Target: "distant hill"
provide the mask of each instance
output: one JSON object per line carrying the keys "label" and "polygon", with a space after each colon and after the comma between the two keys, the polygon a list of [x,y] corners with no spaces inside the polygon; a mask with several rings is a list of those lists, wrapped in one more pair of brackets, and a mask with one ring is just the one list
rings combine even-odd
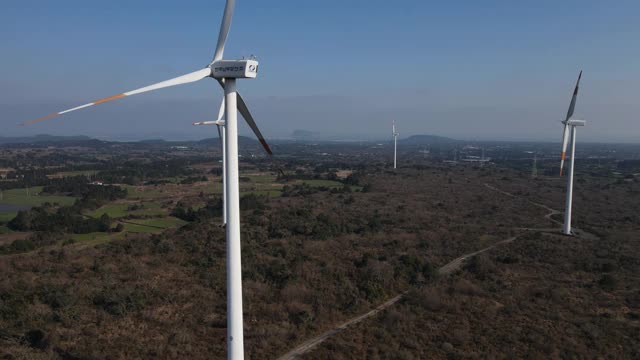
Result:
{"label": "distant hill", "polygon": [[313,132],[305,130],[294,130],[292,134],[292,138],[296,140],[303,141],[309,141],[314,139],[315,138],[315,134]]}
{"label": "distant hill", "polygon": [[0,144],[21,144],[48,143],[71,142],[84,142],[94,140],[87,136],[65,136],[43,135],[35,135],[37,136],[19,137],[0,137]]}
{"label": "distant hill", "polygon": [[[47,145],[66,146],[77,146],[88,145],[97,146],[95,145],[107,146],[114,144],[130,146],[144,146],[159,147],[183,145],[187,146],[202,145],[208,146],[214,144],[219,144],[219,140],[217,137],[213,138],[208,138],[201,140],[189,140],[175,141],[160,139],[148,139],[136,141],[108,141],[98,140],[85,135],[72,136],[35,135],[37,136],[11,137],[0,137],[0,145],[19,145],[23,146],[28,145],[49,146]],[[249,145],[255,145],[259,144],[257,140],[253,138],[240,135],[238,140],[240,146]]]}
{"label": "distant hill", "polygon": [[433,135],[414,135],[407,138],[399,140],[399,143],[406,145],[417,145],[438,144],[446,144],[458,142],[460,140],[457,140],[445,137]]}

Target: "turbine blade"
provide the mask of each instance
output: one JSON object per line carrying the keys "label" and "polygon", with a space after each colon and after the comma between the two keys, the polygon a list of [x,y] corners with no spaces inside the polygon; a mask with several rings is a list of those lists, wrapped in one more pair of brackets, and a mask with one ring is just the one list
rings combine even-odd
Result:
{"label": "turbine blade", "polygon": [[219,136],[219,138],[221,146],[222,146],[222,135],[221,126],[219,125],[218,124],[217,129]]}
{"label": "turbine blade", "polygon": [[253,118],[241,95],[237,92],[237,104],[238,110],[241,114],[260,142],[266,151],[269,155],[273,155],[272,151],[262,135]]}
{"label": "turbine blade", "polygon": [[222,120],[224,116],[225,110],[225,99],[223,96],[222,101],[219,110],[219,112],[217,120]]}
{"label": "turbine blade", "polygon": [[567,121],[573,116],[577,99],[577,97],[579,89],[579,84],[581,79],[582,73],[582,71],[580,71],[578,79],[574,90],[570,104],[565,121]]}
{"label": "turbine blade", "polygon": [[231,24],[234,10],[235,6],[235,0],[227,0],[224,11],[223,19],[221,25],[217,44],[213,59],[211,63],[223,59],[224,50]]}
{"label": "turbine blade", "polygon": [[560,176],[562,176],[563,168],[565,160],[567,145],[568,145],[569,131],[569,125],[565,124],[563,135],[562,149],[561,156],[560,172]]}
{"label": "turbine blade", "polygon": [[19,124],[22,126],[28,125],[34,123],[57,116],[92,106],[108,102],[129,96],[160,89],[173,86],[180,85],[197,81],[207,77],[211,75],[211,68],[207,68],[168,80],[141,88],[98,100],[93,102],[69,109],[54,113]]}

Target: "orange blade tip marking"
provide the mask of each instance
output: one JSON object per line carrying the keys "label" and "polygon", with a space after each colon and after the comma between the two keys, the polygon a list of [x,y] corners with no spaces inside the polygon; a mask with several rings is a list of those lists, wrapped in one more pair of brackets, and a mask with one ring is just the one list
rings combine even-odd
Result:
{"label": "orange blade tip marking", "polygon": [[32,120],[19,124],[19,126],[24,126],[37,122],[48,119],[55,116],[59,115],[59,113],[53,113],[48,115]]}
{"label": "orange blade tip marking", "polygon": [[124,93],[122,93],[113,96],[101,99],[94,102],[94,106],[95,105],[118,99],[119,99],[126,96]]}

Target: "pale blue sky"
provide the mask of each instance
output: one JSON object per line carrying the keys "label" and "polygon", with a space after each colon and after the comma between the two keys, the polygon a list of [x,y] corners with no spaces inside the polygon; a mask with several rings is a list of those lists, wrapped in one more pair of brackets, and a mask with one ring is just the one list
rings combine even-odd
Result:
{"label": "pale blue sky", "polygon": [[[402,136],[425,133],[468,139],[510,139],[560,141],[562,120],[578,73],[585,70],[576,114],[589,121],[579,136],[585,140],[640,142],[639,103],[640,3],[636,1],[529,1],[429,1],[333,0],[317,1],[295,0],[237,0],[237,7],[225,57],[256,54],[261,63],[259,79],[242,81],[239,85],[263,131],[269,137],[287,137],[295,128],[364,138],[388,136],[392,118],[397,119]],[[16,123],[196,70],[208,64],[212,56],[224,4],[223,0],[161,1],[4,0],[0,14],[1,78],[0,122],[5,136],[43,133],[80,134],[110,138],[129,137],[203,138],[202,131],[189,123],[210,118],[216,113],[222,92],[213,80],[121,100],[24,128],[14,127]]]}

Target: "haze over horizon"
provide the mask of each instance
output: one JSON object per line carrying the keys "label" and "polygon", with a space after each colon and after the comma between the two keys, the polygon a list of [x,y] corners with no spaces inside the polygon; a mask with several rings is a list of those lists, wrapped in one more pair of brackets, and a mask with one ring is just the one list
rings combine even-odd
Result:
{"label": "haze over horizon", "polygon": [[[610,4],[593,1],[542,2],[521,4],[491,1],[480,4],[469,1],[431,5],[418,0],[393,3],[379,0],[342,2],[335,0],[304,4],[291,0],[272,2],[241,0],[238,4],[226,57],[257,55],[262,67],[258,79],[239,84],[265,137],[286,138],[298,129],[333,135],[360,136],[367,139],[390,138],[390,120],[397,120],[401,138],[416,134],[430,134],[466,140],[523,140],[560,142],[563,121],[579,70],[585,70],[575,115],[588,121],[579,135],[579,141],[640,143],[637,92],[640,75],[634,60],[640,55],[638,14],[640,3],[626,0]],[[168,1],[88,3],[77,0],[61,2],[8,0],[0,17],[0,41],[3,45],[0,120],[4,137],[42,134],[83,135],[100,138],[137,138],[198,139],[217,136],[212,127],[209,136],[190,123],[213,118],[223,95],[215,81],[205,81],[120,100],[26,127],[15,127],[17,123],[202,68],[212,57],[224,2],[199,0],[183,5]],[[242,122],[241,135],[251,134]]]}

